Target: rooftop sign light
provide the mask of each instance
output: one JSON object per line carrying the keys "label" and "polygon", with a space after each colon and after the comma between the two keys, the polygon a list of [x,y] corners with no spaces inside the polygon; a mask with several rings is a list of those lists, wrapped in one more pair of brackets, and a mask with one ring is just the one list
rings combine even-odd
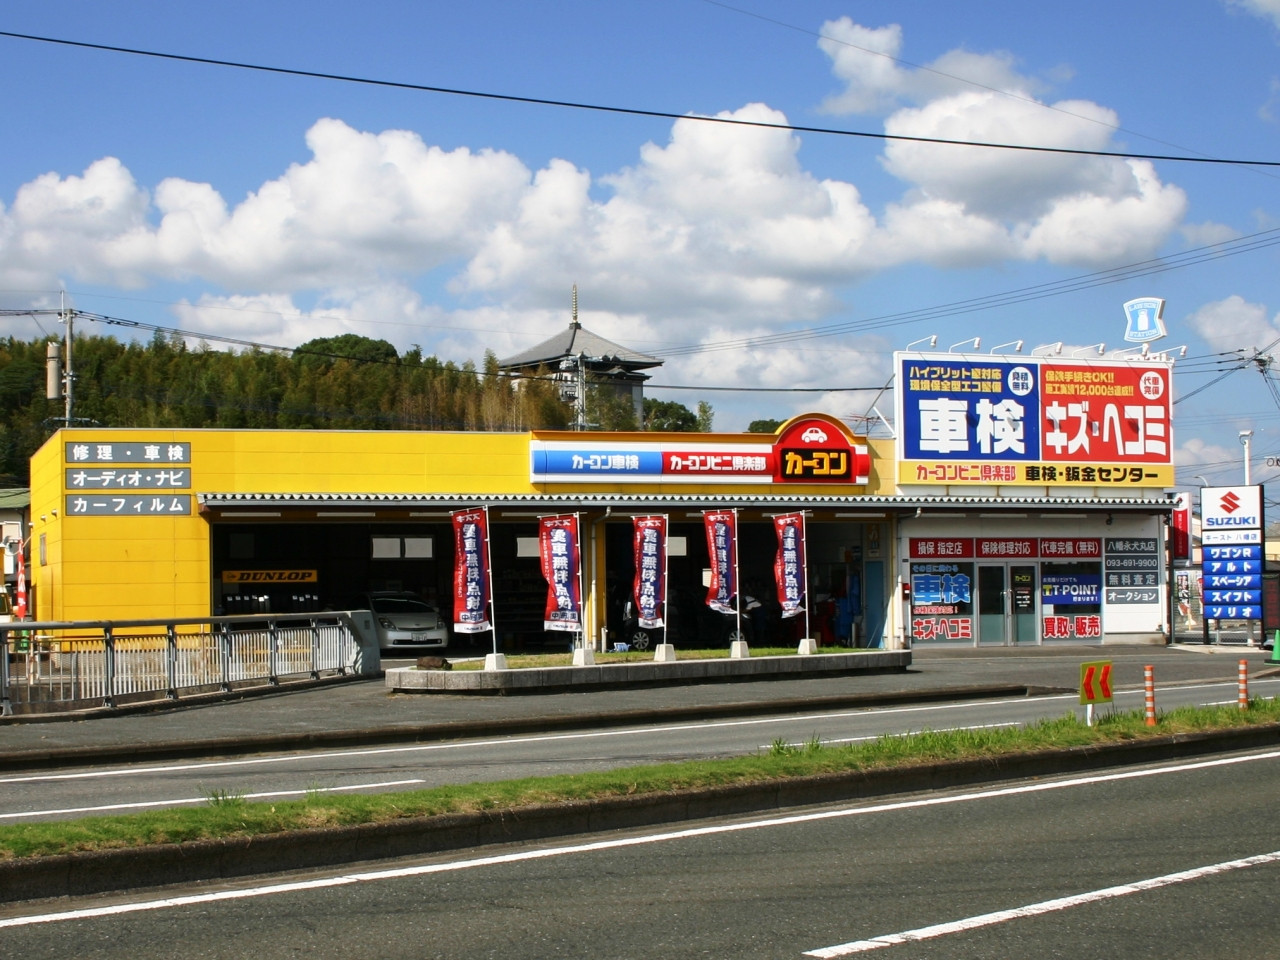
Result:
{"label": "rooftop sign light", "polygon": [[1118,490],[1169,486],[1173,483],[1171,395],[1172,362],[1166,359],[1100,360],[1029,357],[1014,360],[944,354],[895,354],[897,378],[898,480],[902,484],[1083,486],[1108,487]]}

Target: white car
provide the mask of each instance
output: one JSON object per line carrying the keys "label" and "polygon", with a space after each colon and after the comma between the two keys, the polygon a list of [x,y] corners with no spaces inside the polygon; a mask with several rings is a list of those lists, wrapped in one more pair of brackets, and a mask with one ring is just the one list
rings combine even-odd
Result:
{"label": "white car", "polygon": [[823,443],[827,441],[827,434],[821,429],[815,426],[805,430],[801,437],[802,442],[809,443]]}
{"label": "white car", "polygon": [[374,616],[380,649],[384,651],[399,652],[430,650],[444,650],[450,641],[448,625],[437,608],[413,592],[372,592],[366,596],[368,605]]}

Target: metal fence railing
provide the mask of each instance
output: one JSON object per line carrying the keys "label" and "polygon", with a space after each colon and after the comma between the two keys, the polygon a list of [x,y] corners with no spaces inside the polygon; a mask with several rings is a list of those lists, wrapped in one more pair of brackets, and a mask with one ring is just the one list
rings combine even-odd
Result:
{"label": "metal fence railing", "polygon": [[1185,591],[1175,598],[1175,608],[1173,620],[1173,642],[1185,644],[1210,644],[1259,646],[1270,638],[1262,623],[1255,621],[1210,619],[1207,624],[1203,616],[1203,603],[1198,593]]}
{"label": "metal fence railing", "polygon": [[26,622],[0,623],[5,656],[0,659],[0,709],[4,714],[52,712],[147,699],[168,698],[254,685],[275,684],[288,677],[375,673],[381,667],[368,613],[360,612],[98,622]]}

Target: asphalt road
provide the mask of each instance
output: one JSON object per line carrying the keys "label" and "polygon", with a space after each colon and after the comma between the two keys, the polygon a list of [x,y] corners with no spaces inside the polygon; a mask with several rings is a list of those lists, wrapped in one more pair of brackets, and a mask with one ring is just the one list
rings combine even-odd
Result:
{"label": "asphalt road", "polygon": [[6,956],[116,960],[141,956],[247,958],[530,958],[786,958],[852,956],[863,950],[883,957],[944,958],[1160,957],[1166,960],[1265,957],[1280,949],[1272,892],[1280,882],[1280,830],[1273,812],[1280,785],[1280,751],[1270,750],[1063,778],[1050,778],[799,810],[768,818],[705,820],[684,829],[630,831],[454,854],[259,881],[168,889],[162,899],[127,895],[0,907],[0,939]]}
{"label": "asphalt road", "polygon": [[[1013,698],[993,698],[872,708],[838,709],[725,719],[654,721],[645,724],[516,736],[477,737],[426,743],[262,753],[240,758],[197,759],[137,764],[88,765],[51,771],[0,775],[0,824],[65,819],[90,815],[139,812],[169,806],[205,804],[214,795],[237,795],[266,800],[299,798],[313,791],[380,792],[545,775],[582,773],[650,763],[752,754],[767,749],[775,740],[800,744],[815,738],[828,743],[854,742],[889,733],[1026,724],[1042,718],[1082,712],[1075,693]],[[1159,708],[1237,701],[1235,678],[1168,683],[1159,693]],[[1143,703],[1141,686],[1117,689],[1114,709],[1139,709]],[[1251,694],[1271,697],[1280,691],[1280,677],[1253,679]]]}

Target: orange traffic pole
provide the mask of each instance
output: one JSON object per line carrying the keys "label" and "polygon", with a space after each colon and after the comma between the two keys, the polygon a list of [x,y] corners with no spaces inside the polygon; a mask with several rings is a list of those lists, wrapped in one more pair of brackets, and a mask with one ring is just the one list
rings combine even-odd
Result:
{"label": "orange traffic pole", "polygon": [[1145,665],[1144,670],[1145,702],[1145,722],[1147,726],[1156,726],[1154,671],[1153,665]]}
{"label": "orange traffic pole", "polygon": [[1249,706],[1248,687],[1248,661],[1242,658],[1238,663],[1238,705],[1240,710],[1247,710]]}

